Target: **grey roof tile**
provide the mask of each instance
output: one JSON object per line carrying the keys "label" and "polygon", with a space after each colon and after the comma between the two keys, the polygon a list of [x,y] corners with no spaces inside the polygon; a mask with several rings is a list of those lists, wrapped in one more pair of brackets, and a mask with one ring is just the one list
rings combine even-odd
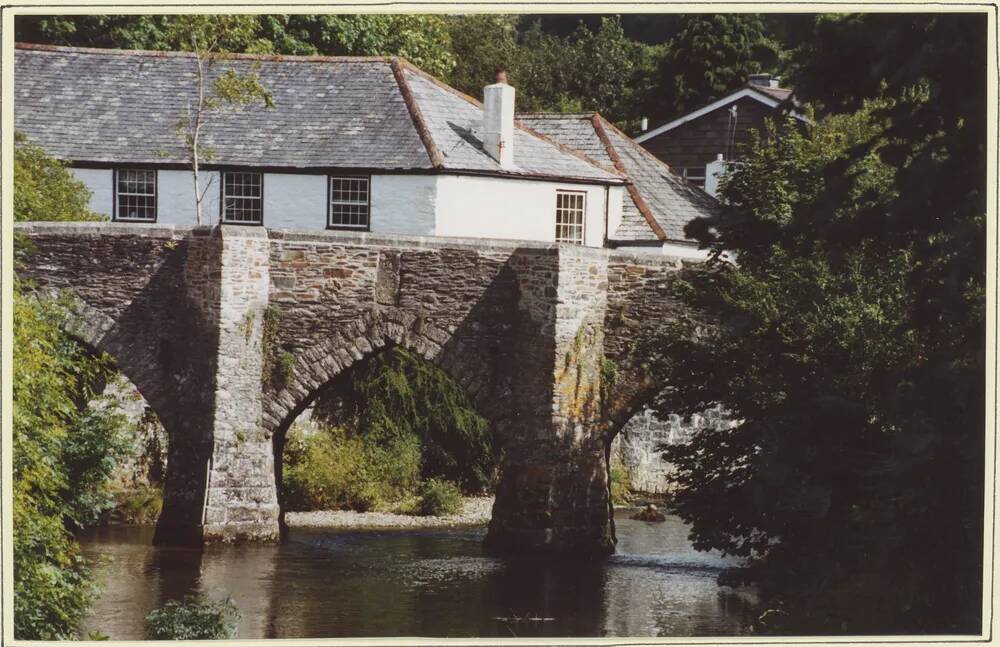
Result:
{"label": "grey roof tile", "polygon": [[[275,109],[253,106],[215,115],[203,130],[204,144],[214,152],[212,163],[241,166],[370,168],[392,170],[432,169],[433,165],[393,71],[390,58],[234,56],[213,65],[213,76],[232,68],[240,73],[256,71],[275,99]],[[196,60],[189,54],[20,45],[15,53],[15,127],[52,155],[65,160],[110,163],[187,163],[186,153],[175,127],[196,99]],[[482,109],[446,86],[405,65],[403,75],[435,145],[444,155],[444,169],[498,174],[569,178],[592,182],[621,182],[621,177],[520,128],[515,133],[515,171],[504,170],[483,150],[480,140]]]}
{"label": "grey roof tile", "polygon": [[613,170],[605,170],[536,136],[522,128],[515,128],[514,151],[514,170],[504,171],[499,164],[484,151],[482,141],[482,108],[469,99],[407,67],[405,74],[407,81],[433,138],[444,157],[444,168],[450,169],[475,170],[530,175],[550,175],[591,180],[621,181]]}
{"label": "grey roof tile", "polygon": [[[288,58],[281,61],[237,59],[222,61],[213,66],[213,76],[230,69],[248,73],[256,64],[261,81],[272,94],[277,108],[271,111],[259,105],[215,114],[204,127],[204,143],[215,152],[215,163],[295,167],[336,166],[380,168],[430,168],[430,162],[403,101],[388,62],[378,60],[319,63]],[[147,163],[184,163],[187,157],[175,127],[196,99],[196,61],[191,57],[66,50],[44,51],[18,49],[15,53],[15,126],[57,158],[80,161]]]}

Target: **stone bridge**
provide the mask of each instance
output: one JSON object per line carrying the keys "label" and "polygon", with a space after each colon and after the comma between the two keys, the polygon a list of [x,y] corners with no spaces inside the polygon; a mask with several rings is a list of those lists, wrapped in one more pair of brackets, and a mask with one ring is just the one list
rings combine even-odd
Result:
{"label": "stone bridge", "polygon": [[309,233],[236,226],[176,227],[98,223],[29,223],[16,226],[35,247],[19,274],[41,292],[63,292],[72,312],[66,328],[88,348],[109,354],[157,413],[169,436],[165,500],[155,537],[157,544],[275,540],[281,525],[275,471],[286,430],[324,387],[355,364],[391,345],[404,346],[443,368],[465,388],[480,413],[489,420],[505,457],[486,543],[491,550],[573,553],[611,553],[615,542],[608,487],[608,444],[624,423],[657,389],[643,376],[636,347],[678,307],[664,292],[680,260],[577,247],[505,241],[405,237],[335,232]]}

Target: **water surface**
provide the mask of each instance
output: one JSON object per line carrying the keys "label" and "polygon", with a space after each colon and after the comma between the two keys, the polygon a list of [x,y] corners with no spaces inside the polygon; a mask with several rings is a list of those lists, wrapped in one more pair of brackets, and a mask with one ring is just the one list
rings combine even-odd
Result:
{"label": "water surface", "polygon": [[102,560],[96,571],[105,588],[84,623],[84,632],[99,630],[114,639],[143,639],[145,614],[168,601],[195,592],[218,598],[231,597],[241,611],[239,638],[307,638],[363,636],[501,637],[524,636],[670,636],[733,635],[742,633],[753,612],[749,599],[721,591],[716,582],[717,573],[729,563],[716,555],[694,551],[686,539],[687,529],[676,517],[660,524],[633,521],[620,512],[616,517],[618,553],[602,560],[557,560],[522,557],[501,559],[486,556],[481,545],[485,528],[353,532],[294,528],[285,543],[275,546],[208,546],[204,550],[151,546],[152,527],[116,526],[95,529],[80,538],[86,555]]}

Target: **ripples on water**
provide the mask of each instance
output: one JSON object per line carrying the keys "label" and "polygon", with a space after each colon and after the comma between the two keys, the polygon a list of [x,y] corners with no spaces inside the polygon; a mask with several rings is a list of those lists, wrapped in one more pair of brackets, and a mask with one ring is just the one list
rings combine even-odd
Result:
{"label": "ripples on water", "polygon": [[615,556],[591,561],[531,558],[499,559],[484,555],[481,544],[486,529],[343,532],[293,528],[286,543],[278,546],[208,546],[205,550],[151,547],[151,527],[110,527],[97,529],[80,538],[87,556],[102,560],[97,573],[105,588],[84,624],[84,631],[100,630],[114,639],[143,639],[145,614],[168,601],[196,591],[215,598],[230,595],[241,611],[239,638],[303,638],[365,636],[676,636],[741,634],[752,612],[746,599],[723,593],[715,583],[719,570],[730,564],[717,555],[695,552],[686,540],[687,528],[675,517],[660,525],[634,521],[619,513],[615,521],[619,542]]}

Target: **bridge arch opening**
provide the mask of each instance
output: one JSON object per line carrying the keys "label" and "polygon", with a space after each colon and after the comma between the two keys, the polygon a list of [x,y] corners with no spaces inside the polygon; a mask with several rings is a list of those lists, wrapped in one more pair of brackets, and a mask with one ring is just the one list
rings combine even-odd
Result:
{"label": "bridge arch opening", "polygon": [[[283,533],[288,532],[287,513],[336,510],[375,511],[402,514],[461,515],[462,522],[488,523],[493,494],[499,481],[502,449],[492,422],[482,414],[465,386],[449,372],[408,345],[387,341],[312,389],[292,408],[272,434],[276,486],[280,508],[279,524]],[[460,493],[465,501],[454,499]]]}
{"label": "bridge arch opening", "polygon": [[111,499],[109,507],[95,507],[93,512],[97,515],[83,525],[119,522],[147,525],[156,524],[161,510],[167,469],[170,440],[159,414],[147,397],[148,385],[144,388],[138,384],[133,367],[103,349],[99,339],[81,333],[80,327],[70,319],[64,328],[67,338],[100,370],[89,370],[78,376],[80,383],[78,407],[94,411],[111,408],[118,415],[114,429],[107,429],[113,435],[101,439],[100,446],[107,456],[116,458],[108,478]]}

